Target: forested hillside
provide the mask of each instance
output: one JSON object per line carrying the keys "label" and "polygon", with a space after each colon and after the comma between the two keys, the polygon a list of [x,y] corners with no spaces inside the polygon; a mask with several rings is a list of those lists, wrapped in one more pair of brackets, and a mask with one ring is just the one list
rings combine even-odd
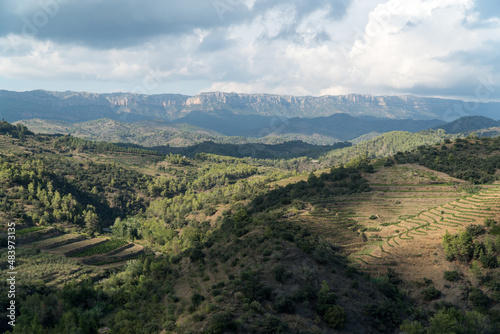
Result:
{"label": "forested hillside", "polygon": [[324,155],[320,158],[320,162],[325,166],[334,165],[347,162],[357,156],[365,156],[371,159],[391,156],[399,152],[404,152],[413,150],[420,146],[442,142],[445,138],[453,138],[456,136],[447,134],[442,130],[429,130],[416,133],[402,132],[396,131],[381,135],[372,139],[358,143],[354,146],[332,151]]}
{"label": "forested hillside", "polygon": [[[93,142],[68,136],[35,135],[22,126],[0,122],[0,214],[2,247],[8,244],[8,223],[16,223],[16,257],[14,261],[5,247],[0,251],[2,270],[13,264],[17,268],[16,324],[13,328],[2,322],[1,332],[20,333],[95,333],[108,326],[112,333],[334,333],[342,330],[349,333],[391,333],[400,330],[409,333],[441,333],[452,325],[458,333],[492,333],[498,331],[500,322],[496,309],[498,250],[495,237],[500,210],[496,205],[497,187],[492,184],[497,178],[499,139],[469,137],[453,141],[442,131],[389,134],[361,145],[335,150],[321,160],[325,170],[301,173],[318,165],[308,157],[292,159],[261,159],[232,157],[197,151],[190,154],[165,153],[136,146]],[[422,253],[421,239],[436,247],[433,272],[440,275],[447,262],[467,260],[473,270],[489,267],[482,271],[483,283],[463,281],[465,300],[447,293],[434,276],[432,281],[408,278],[408,273],[424,271],[428,266],[415,269],[416,262],[404,263],[402,259],[424,260],[422,256],[399,256],[413,253],[413,242]],[[484,239],[477,228],[464,237],[455,235],[469,223],[487,217]],[[4,319],[9,300],[4,293],[0,298]],[[7,272],[0,274],[2,289],[7,289]],[[268,148],[269,152],[294,148],[291,142],[290,147]],[[457,271],[459,281],[469,271]],[[395,155],[381,160],[373,157]]]}

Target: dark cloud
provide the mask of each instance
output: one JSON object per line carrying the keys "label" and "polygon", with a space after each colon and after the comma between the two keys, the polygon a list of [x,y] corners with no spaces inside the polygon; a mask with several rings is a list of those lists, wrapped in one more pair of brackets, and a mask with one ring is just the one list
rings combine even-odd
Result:
{"label": "dark cloud", "polygon": [[[459,99],[475,102],[487,102],[491,100],[500,100],[500,91],[499,87],[489,83],[487,79],[482,76],[478,76],[476,80],[471,80],[467,82],[460,82],[453,84],[451,84],[444,88],[438,87],[433,87],[430,85],[423,86],[419,85],[414,87],[409,91],[403,91],[397,93],[399,94],[409,94],[423,96],[437,96],[460,97]],[[387,89],[391,89],[389,86]]]}
{"label": "dark cloud", "polygon": [[500,41],[491,41],[486,44],[480,47],[467,51],[454,52],[446,57],[436,58],[443,62],[458,62],[470,66],[487,68],[491,69],[492,72],[496,72],[500,71],[500,64],[497,59],[500,59]]}
{"label": "dark cloud", "polygon": [[[201,0],[177,1],[153,0],[89,0],[85,1],[67,0],[44,0],[39,1],[5,0],[0,3],[0,37],[10,33],[30,35],[42,40],[50,39],[57,42],[87,45],[96,48],[121,48],[140,44],[159,35],[181,35],[191,33],[195,28],[214,29],[226,27],[232,24],[250,21],[270,8],[280,4],[290,4],[290,1],[257,1],[252,9],[248,9],[241,0]],[[299,0],[291,3],[296,7],[299,18],[315,10],[329,6],[332,19],[339,18],[344,15],[350,0],[327,1],[323,0]],[[20,4],[29,4],[29,10],[19,10]],[[212,45],[204,45],[209,49],[216,46],[212,40]],[[51,4],[43,7],[41,3]],[[218,47],[224,46],[219,42]]]}
{"label": "dark cloud", "polygon": [[210,53],[224,50],[235,45],[235,41],[228,39],[226,31],[219,29],[214,31],[213,31],[207,36],[203,39],[202,43],[198,46],[198,51],[202,52],[206,52]]}
{"label": "dark cloud", "polygon": [[[2,6],[2,13],[0,18],[9,17],[8,21],[1,20],[0,35],[6,35],[12,33],[32,35],[39,39],[50,39],[58,42],[83,44],[93,47],[103,48],[126,47],[139,44],[153,37],[161,35],[180,35],[191,32],[195,28],[214,28],[228,25],[234,22],[240,22],[251,16],[251,12],[243,5],[225,7],[221,10],[217,5],[220,1],[193,0],[180,2],[176,1],[154,0],[148,1],[130,0],[126,1],[117,0],[70,1],[65,4],[57,5],[58,9],[53,13],[39,6],[32,6],[31,10],[21,14],[13,12],[12,0],[8,0]],[[44,0],[55,3],[59,0]]]}

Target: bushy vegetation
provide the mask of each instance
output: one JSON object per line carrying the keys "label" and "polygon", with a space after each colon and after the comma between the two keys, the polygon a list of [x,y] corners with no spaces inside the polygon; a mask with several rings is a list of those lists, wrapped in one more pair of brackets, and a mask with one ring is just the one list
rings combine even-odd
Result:
{"label": "bushy vegetation", "polygon": [[398,163],[417,163],[438,171],[444,172],[452,176],[478,184],[488,183],[496,180],[495,172],[497,168],[500,168],[500,154],[497,153],[500,147],[500,137],[490,138],[489,137],[475,138],[472,137],[463,139],[459,138],[453,143],[437,146],[433,145],[419,146],[417,150],[405,153],[399,152],[394,156]]}
{"label": "bushy vegetation", "polygon": [[[497,258],[500,253],[500,236],[491,235],[489,232],[493,230],[497,226],[495,222],[489,223],[490,227],[485,227],[477,225],[468,225],[466,229],[452,236],[447,230],[442,241],[447,260],[452,261],[457,260],[463,263],[468,263],[473,260],[477,260],[481,263],[483,267],[492,269],[498,267],[498,262]],[[452,273],[444,274],[451,278],[453,274]],[[481,235],[485,232],[485,236]]]}
{"label": "bushy vegetation", "polygon": [[[400,280],[392,270],[382,277],[374,278],[352,266],[339,245],[307,229],[305,225],[287,219],[288,215],[306,213],[312,203],[347,195],[362,196],[371,189],[363,174],[376,172],[366,151],[349,157],[345,164],[333,167],[327,173],[303,175],[304,180],[281,187],[275,182],[297,174],[283,170],[306,168],[308,158],[267,161],[202,153],[188,157],[174,153],[165,157],[136,148],[125,148],[62,137],[36,136],[25,132],[22,143],[12,135],[7,141],[11,151],[2,153],[0,160],[0,220],[13,220],[23,226],[17,230],[24,235],[52,225],[79,234],[98,234],[102,227],[112,226],[112,240],[70,255],[80,257],[106,254],[133,241],[145,246],[145,253],[120,268],[105,270],[77,263],[74,259],[47,254],[36,248],[19,250],[27,274],[18,287],[18,320],[15,329],[2,325],[0,331],[16,333],[95,333],[102,327],[110,327],[113,333],[214,333],[237,332],[269,333],[350,331],[393,332],[399,327],[407,333],[443,333],[450,329],[466,333],[491,331],[496,326],[494,314],[483,315],[500,297],[500,280],[494,274],[500,249],[500,237],[496,237],[497,224],[493,221],[485,222],[485,226],[472,225],[457,235],[446,234],[443,243],[447,258],[479,269],[481,286],[467,290],[464,298],[477,311],[463,312],[443,303],[434,313],[416,307],[399,288]],[[430,302],[444,295],[430,283],[420,290],[421,300]],[[444,278],[452,284],[462,277],[457,272],[444,272]],[[137,157],[141,164],[127,164],[119,162],[124,157]],[[1,267],[5,268],[7,253],[1,251]],[[5,311],[8,301],[3,295],[0,304]],[[345,227],[356,233],[359,225],[349,225]],[[75,279],[57,277],[58,271]],[[430,137],[442,136],[442,132],[431,132]],[[384,217],[374,215],[373,224]],[[365,236],[365,243],[372,241]]]}
{"label": "bushy vegetation", "polygon": [[442,142],[445,138],[450,137],[442,130],[429,130],[416,133],[397,131],[387,133],[370,140],[359,143],[354,146],[332,151],[319,158],[323,164],[330,165],[349,162],[353,157],[362,156],[366,156],[371,159],[391,156],[399,152],[407,152],[415,150],[418,147],[424,145],[432,145],[436,143]]}
{"label": "bushy vegetation", "polygon": [[330,173],[324,173],[317,177],[314,173],[310,173],[307,181],[302,181],[278,188],[269,192],[262,196],[257,197],[251,202],[252,210],[257,212],[274,209],[293,203],[291,201],[318,196],[324,197],[365,192],[370,190],[368,183],[360,174],[360,166],[350,167],[341,166],[336,168],[331,168]]}
{"label": "bushy vegetation", "polygon": [[160,155],[160,153],[156,151],[144,148],[140,146],[131,144],[113,144],[105,142],[92,141],[71,136],[63,136],[54,141],[53,146],[57,149],[64,151],[65,149],[99,153],[108,152],[123,152],[139,154]]}
{"label": "bushy vegetation", "polygon": [[33,132],[29,131],[29,130],[25,125],[21,124],[19,124],[15,126],[3,120],[1,121],[0,122],[0,134],[3,135],[8,135],[14,138],[24,139],[27,135],[33,135]]}

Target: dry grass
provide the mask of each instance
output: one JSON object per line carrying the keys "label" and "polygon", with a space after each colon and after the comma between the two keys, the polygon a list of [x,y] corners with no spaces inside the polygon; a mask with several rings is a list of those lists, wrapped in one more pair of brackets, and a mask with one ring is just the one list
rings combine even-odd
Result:
{"label": "dry grass", "polygon": [[69,244],[54,248],[47,250],[49,252],[54,254],[67,255],[74,252],[78,252],[82,251],[86,249],[108,241],[108,239],[102,238],[92,238],[94,239],[89,239],[81,241],[70,243]]}
{"label": "dry grass", "polygon": [[75,242],[84,240],[85,239],[82,235],[76,234],[65,234],[60,236],[48,239],[33,243],[29,246],[41,249],[47,249],[59,247],[67,244]]}

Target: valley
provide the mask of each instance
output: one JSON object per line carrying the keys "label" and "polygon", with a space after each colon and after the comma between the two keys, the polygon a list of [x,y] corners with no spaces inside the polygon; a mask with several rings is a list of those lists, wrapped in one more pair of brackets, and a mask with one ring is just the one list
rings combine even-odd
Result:
{"label": "valley", "polygon": [[244,1],[137,1],[0,0],[0,334],[500,334],[500,43],[500,2],[482,0]]}
{"label": "valley", "polygon": [[[202,148],[190,154],[163,153],[157,148],[95,142],[69,136],[34,134],[20,124],[13,126],[3,121],[0,137],[1,224],[16,223],[16,268],[20,302],[26,305],[62,305],[58,308],[21,308],[18,320],[20,330],[60,333],[69,328],[84,328],[88,334],[106,326],[119,333],[158,332],[183,332],[218,333],[248,331],[269,333],[290,332],[334,333],[341,329],[347,332],[387,332],[422,326],[431,331],[445,324],[438,318],[445,315],[466,326],[486,326],[493,331],[500,322],[496,312],[500,282],[498,271],[500,205],[500,187],[498,181],[499,139],[472,135],[450,136],[441,130],[413,134],[393,132],[349,147],[334,148],[316,161],[309,156],[274,159],[223,156]],[[261,150],[267,154],[280,151],[282,146],[269,145]],[[9,264],[5,247],[0,251],[2,268]]]}

